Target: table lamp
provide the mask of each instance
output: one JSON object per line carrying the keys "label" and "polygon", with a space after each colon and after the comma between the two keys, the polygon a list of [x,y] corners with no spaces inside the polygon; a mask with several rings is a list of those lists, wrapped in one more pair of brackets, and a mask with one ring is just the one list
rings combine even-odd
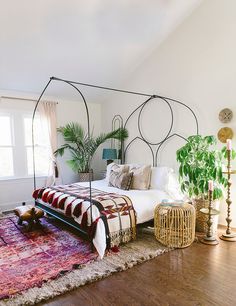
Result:
{"label": "table lamp", "polygon": [[108,165],[113,162],[113,160],[117,159],[117,151],[116,149],[108,148],[110,149],[104,148],[103,151],[102,159],[108,160],[107,161],[107,165]]}

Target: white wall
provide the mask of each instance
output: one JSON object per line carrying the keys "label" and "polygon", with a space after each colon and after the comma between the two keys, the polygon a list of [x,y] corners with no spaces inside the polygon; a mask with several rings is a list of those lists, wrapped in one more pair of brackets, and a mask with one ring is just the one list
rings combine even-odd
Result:
{"label": "white wall", "polygon": [[[81,102],[75,101],[71,101],[59,100],[58,104],[57,113],[57,117],[58,121],[57,123],[58,127],[60,126],[64,126],[66,123],[74,121],[74,122],[78,122],[87,128],[87,119],[84,104]],[[88,103],[90,122],[91,131],[94,136],[101,134],[101,105],[94,103]],[[72,171],[65,162],[69,154],[65,154],[63,158],[58,157],[59,162],[60,172],[62,176],[62,183],[69,183],[74,182],[79,180],[76,174],[72,172]],[[99,149],[95,155],[92,163],[92,167],[95,174],[95,178],[99,176],[99,173],[103,167],[101,156],[101,149]],[[58,140],[58,144],[62,144],[64,143],[62,138],[59,134]]]}
{"label": "white wall", "polygon": [[[23,201],[27,203],[32,202],[33,180],[32,178],[16,178],[18,179],[0,180],[0,211],[9,210],[22,203]],[[58,101],[57,110],[57,127],[62,126],[69,122],[75,121],[80,123],[87,128],[86,121],[86,116],[84,104],[82,102],[61,100],[53,97],[45,97],[45,99],[56,101]],[[94,132],[94,135],[98,135],[101,131],[101,105],[94,103],[88,103],[89,111],[90,112],[91,128]],[[69,183],[77,181],[77,177],[68,166],[65,162],[69,154],[65,154],[64,158],[59,158],[59,168],[63,183]],[[95,156],[92,167],[93,167],[95,173],[95,177],[98,177],[100,172],[103,167],[103,164],[101,160],[101,148]],[[9,96],[36,99],[36,95],[11,92],[0,91],[0,96]],[[26,109],[33,111],[34,103],[30,101],[31,102],[24,102]],[[14,103],[17,108],[17,102],[19,105],[19,100],[8,100],[14,110]],[[37,178],[37,186],[42,186],[44,183],[44,178]],[[58,145],[63,143],[62,137],[58,136]]]}
{"label": "white wall", "polygon": [[[235,56],[236,52],[236,0],[208,0],[203,2],[185,22],[180,25],[162,45],[151,53],[146,58],[124,83],[122,88],[164,95],[178,99],[186,103],[195,110],[199,119],[200,133],[206,135],[212,134],[216,135],[218,131],[223,125],[218,119],[218,114],[221,109],[227,107],[231,108],[234,113],[234,118],[227,126],[231,127],[236,134],[236,96],[235,92],[236,62]],[[114,114],[119,113],[126,118],[132,109],[144,100],[134,96],[116,94],[107,101],[102,110],[103,122],[110,121]],[[157,139],[160,132],[154,124],[160,123],[161,129],[163,124],[168,120],[165,111],[158,113],[157,109],[155,114],[147,113],[144,122],[145,128],[150,124],[149,134],[151,139]],[[176,127],[186,135],[193,133],[191,121],[184,113],[178,111]],[[181,145],[180,142],[175,144],[169,144],[162,154],[160,163],[175,164],[175,152],[177,147]],[[236,177],[234,177],[232,188],[232,216],[233,220],[232,226],[236,227]],[[132,158],[138,156],[141,162],[150,161],[150,156],[144,150],[136,148],[132,154]],[[225,224],[226,204],[222,203],[221,208],[220,223]],[[235,136],[232,144],[236,148]],[[236,168],[236,162],[233,162],[233,167]],[[134,127],[130,128],[132,135]]]}

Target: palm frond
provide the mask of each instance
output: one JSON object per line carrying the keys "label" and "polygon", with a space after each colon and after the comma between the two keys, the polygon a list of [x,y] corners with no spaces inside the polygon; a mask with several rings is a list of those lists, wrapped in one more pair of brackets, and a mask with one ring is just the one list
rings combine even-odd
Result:
{"label": "palm frond", "polygon": [[67,149],[71,152],[72,159],[67,161],[68,165],[76,172],[85,172],[90,169],[90,165],[92,158],[96,151],[99,146],[106,141],[110,139],[115,139],[121,141],[128,137],[128,133],[126,129],[122,128],[118,128],[117,130],[107,133],[101,133],[98,137],[94,138],[91,134],[89,138],[88,135],[80,124],[72,122],[73,123],[69,123],[63,127],[58,128],[57,131],[62,134],[63,138],[66,143],[64,144],[54,152],[55,155],[60,154],[58,155],[63,155]]}
{"label": "palm frond", "polygon": [[122,128],[119,128],[111,132],[107,133],[103,133],[98,136],[95,140],[95,142],[98,146],[106,141],[110,139],[123,140],[127,138],[128,136],[128,131],[126,129]]}
{"label": "palm frond", "polygon": [[62,134],[63,137],[66,142],[78,144],[82,145],[83,143],[83,141],[86,136],[84,130],[81,125],[80,125],[77,123],[71,122],[73,123],[69,123],[63,127],[58,128],[57,131]]}
{"label": "palm frond", "polygon": [[64,151],[67,149],[69,149],[71,151],[75,151],[76,149],[76,148],[68,144],[65,144],[63,145],[54,152],[54,153],[57,157],[57,155],[63,156],[64,155]]}

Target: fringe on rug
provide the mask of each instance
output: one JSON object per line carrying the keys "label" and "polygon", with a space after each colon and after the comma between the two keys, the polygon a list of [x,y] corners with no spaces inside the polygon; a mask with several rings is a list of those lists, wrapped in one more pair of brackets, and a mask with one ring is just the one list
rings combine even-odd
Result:
{"label": "fringe on rug", "polygon": [[111,247],[118,246],[123,243],[126,243],[130,241],[135,239],[136,237],[136,227],[132,227],[132,228],[123,229],[119,231],[110,233],[110,237],[111,241],[110,243]]}

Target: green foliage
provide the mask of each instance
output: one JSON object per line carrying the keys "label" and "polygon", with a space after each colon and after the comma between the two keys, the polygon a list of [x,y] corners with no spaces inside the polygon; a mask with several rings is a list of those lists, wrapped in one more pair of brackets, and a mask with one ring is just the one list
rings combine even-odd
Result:
{"label": "green foliage", "polygon": [[[215,187],[214,185],[213,199],[218,199],[222,197],[223,193],[222,188],[227,186],[227,179],[223,176],[222,169],[223,160],[227,157],[227,151],[225,146],[221,151],[215,149],[216,139],[214,136],[205,136],[195,135],[189,137],[187,143],[177,151],[177,160],[180,164],[179,169],[179,177],[182,191],[188,194],[189,198],[207,198],[208,194],[208,181],[213,179]],[[232,159],[236,157],[235,151],[232,151]]]}
{"label": "green foliage", "polygon": [[57,155],[63,156],[66,150],[70,151],[72,158],[66,162],[72,169],[75,172],[88,172],[90,168],[90,164],[93,157],[97,149],[101,144],[110,139],[124,140],[128,137],[128,133],[126,129],[120,128],[114,131],[105,134],[104,132],[97,137],[95,139],[92,135],[89,137],[80,124],[72,122],[68,124],[63,127],[58,128],[57,131],[63,136],[65,143],[53,153]]}

